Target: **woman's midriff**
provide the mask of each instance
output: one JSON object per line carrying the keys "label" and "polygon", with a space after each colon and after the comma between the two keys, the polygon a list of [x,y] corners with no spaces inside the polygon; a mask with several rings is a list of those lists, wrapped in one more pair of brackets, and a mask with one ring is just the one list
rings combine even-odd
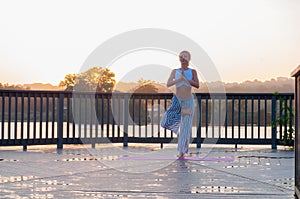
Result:
{"label": "woman's midriff", "polygon": [[191,97],[192,96],[192,92],[190,91],[192,91],[191,87],[189,87],[182,85],[184,86],[181,86],[177,88],[176,89],[176,96],[180,98],[181,99],[186,99]]}

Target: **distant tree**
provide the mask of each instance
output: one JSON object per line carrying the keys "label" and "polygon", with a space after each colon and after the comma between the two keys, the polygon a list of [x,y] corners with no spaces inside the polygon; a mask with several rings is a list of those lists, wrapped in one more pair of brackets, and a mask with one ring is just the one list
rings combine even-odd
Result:
{"label": "distant tree", "polygon": [[86,71],[79,74],[69,74],[65,76],[64,80],[61,81],[59,85],[63,87],[66,87],[66,90],[72,90],[87,91],[108,92],[112,92],[115,84],[115,74],[112,72],[107,68],[97,67],[93,67]]}
{"label": "distant tree", "polygon": [[158,88],[155,86],[153,81],[149,80],[145,80],[142,78],[138,80],[138,86],[133,89],[133,92],[138,93],[156,93],[158,92]]}
{"label": "distant tree", "polygon": [[[147,108],[151,106],[151,102],[149,99],[148,103],[143,99],[139,101],[140,100],[134,100],[132,95],[129,101],[129,113],[132,119],[132,121],[138,125],[143,125],[150,121],[150,118]],[[142,78],[137,81],[138,85],[134,88],[130,90],[134,93],[156,93],[158,92],[158,88],[154,85],[154,82],[150,80],[146,80]]]}
{"label": "distant tree", "polygon": [[62,87],[67,87],[66,91],[67,90],[71,88],[73,88],[76,83],[76,79],[77,79],[79,75],[77,74],[67,74],[64,79],[65,80],[60,81],[59,86]]}

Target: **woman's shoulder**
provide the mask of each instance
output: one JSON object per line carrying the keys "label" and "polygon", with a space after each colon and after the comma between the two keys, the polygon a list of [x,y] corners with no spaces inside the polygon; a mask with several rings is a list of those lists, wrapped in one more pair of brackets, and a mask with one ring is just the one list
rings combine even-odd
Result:
{"label": "woman's shoulder", "polygon": [[171,74],[171,75],[175,75],[177,70],[178,69],[172,69]]}
{"label": "woman's shoulder", "polygon": [[179,72],[181,72],[181,69],[179,68],[175,68],[177,69],[172,69],[172,73]]}
{"label": "woman's shoulder", "polygon": [[190,70],[192,71],[192,75],[193,77],[197,77],[197,71],[194,69]]}

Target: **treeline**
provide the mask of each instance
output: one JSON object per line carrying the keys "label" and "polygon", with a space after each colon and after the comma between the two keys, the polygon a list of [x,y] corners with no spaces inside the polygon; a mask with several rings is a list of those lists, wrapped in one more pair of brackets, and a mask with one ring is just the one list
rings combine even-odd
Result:
{"label": "treeline", "polygon": [[264,81],[255,80],[253,81],[246,81],[239,83],[235,82],[231,83],[217,82],[201,82],[200,87],[200,88],[195,90],[195,92],[209,92],[209,90],[217,90],[221,88],[224,88],[226,93],[273,93],[277,91],[277,92],[284,93],[293,93],[294,91],[294,81],[296,81],[292,78],[282,77],[276,77],[278,78]]}
{"label": "treeline", "polygon": [[19,85],[11,84],[11,85],[7,83],[0,83],[0,89],[4,89],[17,90],[30,90],[30,87],[23,85],[17,84]]}
{"label": "treeline", "polygon": [[[248,80],[240,83],[236,82],[227,83],[225,82],[210,82],[200,81],[200,85],[199,89],[192,89],[196,93],[206,93],[219,91],[229,93],[272,93],[276,92],[283,93],[294,93],[294,79],[285,77],[277,77],[279,78],[263,81],[256,80],[252,81]],[[135,82],[118,82],[116,86],[119,91],[124,92],[132,92],[132,88],[138,88],[139,84]],[[152,82],[151,84],[157,88],[157,93],[166,93],[175,92],[175,87],[166,87],[166,83]]]}
{"label": "treeline", "polygon": [[[219,82],[200,82],[200,89],[194,89],[194,92],[206,93],[211,91],[218,90],[224,90],[228,93],[272,93],[276,92],[283,93],[294,93],[294,79],[285,77],[278,77],[274,79],[263,81],[256,80],[252,81],[248,80],[240,83],[235,82],[231,83]],[[114,92],[134,92],[153,93],[151,92],[166,93],[173,92],[175,88],[167,88],[165,83],[161,83],[140,79],[144,81],[132,82],[117,82],[116,87],[111,89]],[[63,87],[53,86],[50,84],[39,84],[39,83],[20,85],[10,85],[6,83],[4,84],[0,83],[0,89],[26,90],[31,90],[29,89],[38,90],[63,90]],[[72,90],[72,84],[69,88],[65,89],[68,90]],[[145,83],[151,86],[145,87]]]}

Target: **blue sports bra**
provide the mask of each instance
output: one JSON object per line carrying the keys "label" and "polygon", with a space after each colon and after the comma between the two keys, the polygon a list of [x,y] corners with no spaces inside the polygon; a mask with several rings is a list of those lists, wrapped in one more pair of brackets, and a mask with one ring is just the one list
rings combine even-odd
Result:
{"label": "blue sports bra", "polygon": [[[184,70],[184,75],[187,80],[192,80],[193,78],[192,69],[188,68],[187,70]],[[180,87],[184,85],[188,87],[190,87],[192,86],[185,81],[183,80],[181,81],[176,84],[176,88]],[[182,71],[180,68],[178,69],[176,69],[175,75],[175,79],[179,79],[181,77]]]}

